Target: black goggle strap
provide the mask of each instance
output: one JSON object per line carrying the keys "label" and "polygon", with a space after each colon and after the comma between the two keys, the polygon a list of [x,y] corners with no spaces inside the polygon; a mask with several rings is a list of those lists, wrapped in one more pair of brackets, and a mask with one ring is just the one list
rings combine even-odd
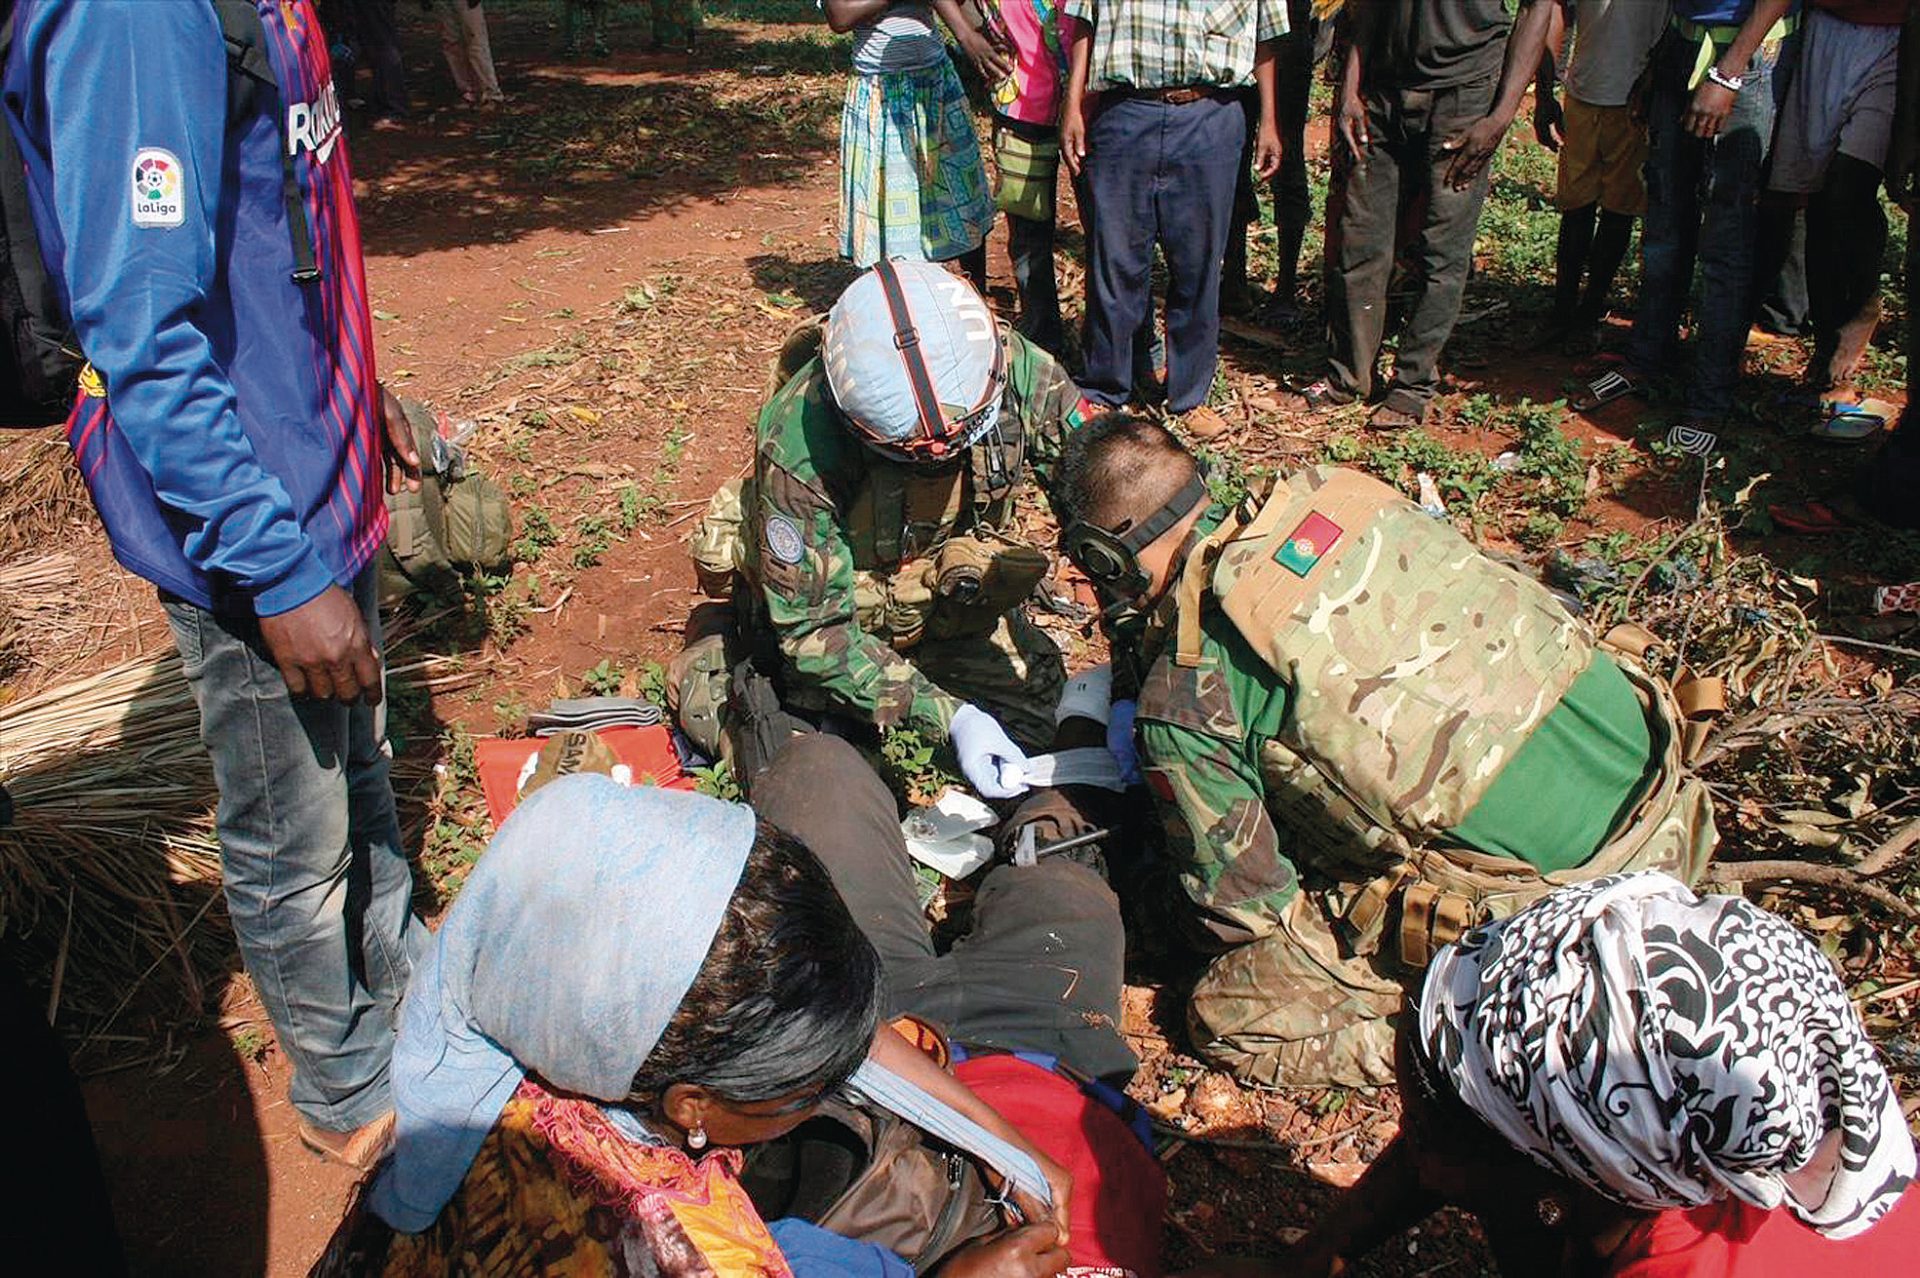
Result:
{"label": "black goggle strap", "polygon": [[895,331],[894,344],[901,353],[916,405],[922,431],[928,444],[937,447],[944,446],[949,430],[920,347],[920,339],[896,271],[890,259],[881,258],[875,268]]}
{"label": "black goggle strap", "polygon": [[1197,469],[1186,484],[1149,518],[1123,532],[1114,532],[1088,524],[1081,524],[1067,534],[1068,541],[1080,541],[1080,557],[1091,561],[1080,564],[1084,572],[1098,583],[1112,587],[1124,585],[1139,572],[1137,557],[1139,552],[1184,518],[1209,495],[1206,473]]}
{"label": "black goggle strap", "polygon": [[1146,520],[1123,533],[1115,535],[1116,540],[1131,553],[1136,555],[1191,512],[1208,494],[1207,478],[1203,471],[1197,468],[1186,484],[1157,511]]}

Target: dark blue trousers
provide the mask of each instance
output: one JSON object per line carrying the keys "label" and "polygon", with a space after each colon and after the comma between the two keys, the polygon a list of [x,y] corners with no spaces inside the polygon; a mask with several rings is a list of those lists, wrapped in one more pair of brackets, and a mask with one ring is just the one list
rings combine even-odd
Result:
{"label": "dark blue trousers", "polygon": [[1121,98],[1102,108],[1089,130],[1085,188],[1092,202],[1088,241],[1088,317],[1082,390],[1090,400],[1109,406],[1123,406],[1133,395],[1134,344],[1151,308],[1150,273],[1155,243],[1160,245],[1168,270],[1166,313],[1169,410],[1181,414],[1206,402],[1218,360],[1220,266],[1229,232],[1246,123],[1240,105],[1229,97],[1176,105],[1143,99]]}

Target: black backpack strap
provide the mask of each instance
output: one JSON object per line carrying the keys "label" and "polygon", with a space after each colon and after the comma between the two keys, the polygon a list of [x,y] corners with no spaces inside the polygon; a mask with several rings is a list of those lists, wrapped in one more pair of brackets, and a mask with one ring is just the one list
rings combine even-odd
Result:
{"label": "black backpack strap", "polygon": [[265,47],[265,34],[254,0],[212,0],[226,45],[230,72],[229,123],[235,123],[254,112],[256,93],[269,88],[278,103],[274,116],[282,170],[282,191],[294,264],[292,280],[303,285],[321,279],[305,206],[298,182],[293,154],[285,136],[284,96]]}
{"label": "black backpack strap", "polygon": [[[70,410],[83,357],[53,274],[46,265],[33,215],[22,154],[10,122],[0,120],[0,373],[0,426],[38,426],[62,420]],[[4,71],[11,52],[16,21],[11,0],[0,0],[0,73]]]}

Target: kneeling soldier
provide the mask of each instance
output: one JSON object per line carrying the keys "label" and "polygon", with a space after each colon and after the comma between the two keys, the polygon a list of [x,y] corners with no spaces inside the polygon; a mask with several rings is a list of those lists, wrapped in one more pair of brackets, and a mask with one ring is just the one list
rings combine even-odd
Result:
{"label": "kneeling soldier", "polygon": [[1197,1047],[1246,1081],[1275,1085],[1369,1085],[1393,1081],[1392,1016],[1432,950],[1481,918],[1508,914],[1556,886],[1622,870],[1657,867],[1692,882],[1706,865],[1715,837],[1707,791],[1683,766],[1685,726],[1671,691],[1624,651],[1599,642],[1535,580],[1485,557],[1451,528],[1368,476],[1327,467],[1301,471],[1235,508],[1213,500],[1195,460],[1163,427],[1115,414],[1092,421],[1069,441],[1061,473],[1066,552],[1114,598],[1135,603],[1142,621],[1115,649],[1139,691],[1132,743],[1164,819],[1170,859],[1185,889],[1184,932],[1214,960],[1196,989],[1188,1018]]}
{"label": "kneeling soldier", "polygon": [[[1020,794],[1023,751],[1048,745],[1065,676],[1062,653],[1020,610],[1047,569],[1046,554],[1020,540],[1013,513],[1029,471],[1047,488],[1066,438],[1080,420],[1078,391],[1053,358],[1018,335],[1001,330],[974,289],[938,266],[918,261],[886,261],[853,282],[823,324],[791,338],[776,373],[777,387],[758,419],[755,470],[738,494],[722,489],[695,539],[695,556],[711,586],[714,569],[735,578],[743,625],[777,671],[784,703],[802,711],[838,715],[885,730],[910,727],[931,743],[950,739],[969,782],[990,798]],[[687,685],[682,681],[682,721],[689,721]]]}

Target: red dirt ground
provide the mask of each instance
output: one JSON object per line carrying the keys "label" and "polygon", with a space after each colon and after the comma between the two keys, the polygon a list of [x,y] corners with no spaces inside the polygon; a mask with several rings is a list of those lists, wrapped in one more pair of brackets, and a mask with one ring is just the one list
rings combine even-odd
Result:
{"label": "red dirt ground", "polygon": [[[671,653],[694,592],[680,539],[709,491],[741,466],[768,356],[797,314],[792,297],[817,307],[835,291],[837,170],[829,143],[775,152],[743,132],[742,180],[705,180],[669,165],[641,175],[579,171],[540,185],[513,181],[496,149],[498,119],[451,109],[437,49],[421,31],[409,35],[410,66],[432,110],[397,132],[356,131],[353,137],[383,373],[396,388],[480,425],[474,452],[499,479],[524,471],[540,500],[564,511],[575,496],[630,481],[661,502],[661,519],[612,544],[597,564],[574,572],[542,561],[543,586],[525,632],[503,651],[489,641],[468,657],[484,672],[483,691],[436,695],[431,718],[488,733],[502,726],[501,703],[545,701],[603,659],[626,669]],[[82,1053],[86,1091],[128,1253],[138,1274],[304,1275],[337,1222],[355,1178],[298,1145],[286,1074],[244,980],[233,981],[222,1001],[226,1031],[204,1030],[178,1045],[160,1029],[132,1061]],[[1309,1111],[1297,1098],[1237,1093],[1166,1053],[1151,993],[1131,994],[1128,1027],[1157,1048],[1149,1091],[1164,1094],[1155,1108],[1220,1136],[1305,1138],[1298,1160],[1326,1181],[1350,1180],[1391,1134],[1398,1115],[1392,1101],[1357,1098],[1338,1113]],[[1188,1146],[1169,1158],[1174,1177],[1199,1186],[1176,1205],[1170,1237],[1179,1256],[1268,1247],[1274,1225],[1309,1223],[1328,1191],[1267,1153]],[[696,60],[624,53],[583,68],[551,61],[549,27],[517,8],[495,18],[495,41],[516,125],[540,110],[544,91],[559,84],[585,85],[609,101],[642,88],[705,92]],[[73,675],[166,640],[147,596],[106,563],[96,534],[78,538],[93,582],[115,583],[117,619]],[[1468,1225],[1440,1216],[1366,1272],[1471,1274],[1480,1270]],[[1568,368],[1498,340],[1457,378],[1546,401],[1559,396]],[[1598,502],[1597,523],[1637,530],[1654,520],[1690,517],[1691,492],[1657,484]],[[683,282],[668,330],[621,328],[615,317],[630,288],[670,276]],[[523,464],[510,451],[533,406],[557,414],[578,409],[589,427],[533,436],[543,449]],[[531,351],[584,334],[601,361],[498,372]],[[1633,411],[1628,405],[1574,426],[1583,438],[1630,440]],[[793,53],[747,43],[719,63],[758,66]],[[1504,442],[1448,430],[1447,443],[1497,452]],[[1009,305],[1006,264],[994,237],[996,301]],[[720,45],[756,38],[742,24],[721,24]],[[697,389],[676,383],[672,366],[698,367]],[[669,432],[685,432],[684,457],[670,464]],[[1228,350],[1268,374],[1256,347]]]}

